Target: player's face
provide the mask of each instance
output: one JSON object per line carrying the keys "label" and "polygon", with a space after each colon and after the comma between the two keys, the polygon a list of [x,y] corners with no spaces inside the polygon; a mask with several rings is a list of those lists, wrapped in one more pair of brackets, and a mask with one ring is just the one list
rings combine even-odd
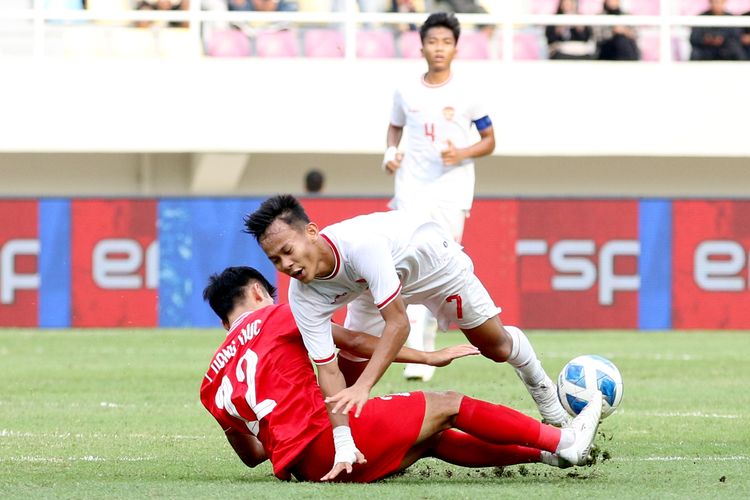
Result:
{"label": "player's face", "polygon": [[451,30],[445,27],[435,27],[428,30],[423,43],[422,52],[428,64],[429,69],[433,71],[439,71],[449,69],[452,61],[456,54],[456,41]]}
{"label": "player's face", "polygon": [[304,229],[296,228],[278,219],[269,226],[260,242],[261,247],[278,271],[307,284],[314,279],[318,262],[317,248],[314,242],[317,238],[317,228],[312,224],[306,225]]}

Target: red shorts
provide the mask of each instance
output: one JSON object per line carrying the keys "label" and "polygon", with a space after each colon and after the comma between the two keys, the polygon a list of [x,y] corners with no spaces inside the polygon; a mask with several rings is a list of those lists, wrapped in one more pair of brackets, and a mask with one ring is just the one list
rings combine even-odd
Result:
{"label": "red shorts", "polygon": [[[406,454],[415,444],[422,426],[425,413],[425,398],[423,392],[412,392],[387,395],[370,399],[357,419],[350,413],[350,425],[356,446],[365,456],[367,463],[363,465],[355,464],[351,474],[342,471],[336,481],[365,483],[381,479],[397,471]],[[318,481],[332,469],[335,453],[332,431],[329,427],[307,446],[290,469],[299,480]]]}

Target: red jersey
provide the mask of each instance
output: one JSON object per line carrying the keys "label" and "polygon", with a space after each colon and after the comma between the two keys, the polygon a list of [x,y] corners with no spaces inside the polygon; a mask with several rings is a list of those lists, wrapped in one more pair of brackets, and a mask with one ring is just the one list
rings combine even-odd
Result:
{"label": "red jersey", "polygon": [[320,389],[300,334],[288,305],[272,305],[254,312],[245,313],[234,322],[224,342],[213,357],[200,389],[201,402],[216,419],[225,431],[232,428],[244,433],[250,432],[259,438],[273,465],[275,475],[280,478],[289,478],[288,468],[310,442],[325,430],[330,430],[330,422]]}

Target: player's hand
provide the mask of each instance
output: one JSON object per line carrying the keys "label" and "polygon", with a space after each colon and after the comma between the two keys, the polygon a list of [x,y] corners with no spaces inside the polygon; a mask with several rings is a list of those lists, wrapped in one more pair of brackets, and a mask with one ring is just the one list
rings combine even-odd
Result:
{"label": "player's hand", "polygon": [[333,414],[340,413],[346,415],[352,410],[356,408],[355,417],[359,417],[360,414],[369,397],[370,389],[355,382],[355,384],[331,396],[325,398],[325,404],[335,404],[331,411]]}
{"label": "player's hand", "polygon": [[402,152],[397,152],[393,160],[386,162],[384,166],[385,170],[390,174],[394,174],[400,167],[403,156],[404,156]]}
{"label": "player's hand", "polygon": [[455,146],[449,138],[446,142],[446,147],[441,151],[441,155],[442,159],[444,165],[449,166],[454,166],[460,164],[463,158],[459,151]]}
{"label": "player's hand", "polygon": [[426,364],[430,366],[441,367],[446,366],[454,360],[462,357],[479,355],[480,351],[477,347],[467,344],[458,345],[449,347],[433,352],[426,353],[427,357]]}
{"label": "player's hand", "polygon": [[[353,468],[353,464],[348,462],[336,462],[333,467],[326,475],[321,478],[321,481],[327,481],[335,479],[341,472],[345,470],[347,474],[351,473]],[[367,462],[364,456],[359,450],[355,449],[355,464],[366,464]]]}

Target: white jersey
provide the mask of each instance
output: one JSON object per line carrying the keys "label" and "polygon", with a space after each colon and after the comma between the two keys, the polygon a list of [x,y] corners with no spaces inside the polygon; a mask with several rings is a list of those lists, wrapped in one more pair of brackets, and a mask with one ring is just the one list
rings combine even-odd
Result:
{"label": "white jersey", "polygon": [[469,211],[473,201],[475,177],[473,160],[468,159],[458,166],[444,166],[441,155],[449,140],[460,150],[478,141],[477,132],[472,130],[473,121],[489,115],[482,98],[477,93],[476,84],[469,85],[452,74],[448,81],[439,85],[428,85],[422,77],[412,78],[395,92],[390,121],[392,125],[404,128],[407,143],[404,149],[404,157],[395,175],[395,194],[391,204],[392,208],[410,210],[425,204]]}
{"label": "white jersey", "polygon": [[462,253],[460,248],[440,225],[426,218],[421,218],[399,211],[392,211],[359,216],[327,227],[321,231],[321,237],[331,246],[336,262],[330,276],[315,279],[308,284],[292,279],[289,288],[289,303],[309,354],[315,363],[323,364],[334,360],[335,350],[331,330],[331,319],[335,311],[369,290],[375,307],[379,310],[391,303],[400,293],[406,302],[419,301],[434,293],[431,287],[435,277],[443,272],[447,259]]}

